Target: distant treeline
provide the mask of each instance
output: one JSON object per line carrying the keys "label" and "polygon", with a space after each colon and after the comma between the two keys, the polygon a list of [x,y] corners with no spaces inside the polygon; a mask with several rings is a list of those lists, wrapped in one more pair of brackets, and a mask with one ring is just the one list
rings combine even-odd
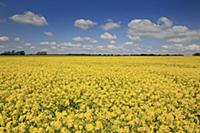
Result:
{"label": "distant treeline", "polygon": [[194,53],[193,56],[200,56],[200,53]]}
{"label": "distant treeline", "polygon": [[[14,50],[10,51],[6,51],[2,53],[0,53],[0,55],[25,55],[29,56],[38,55],[45,55],[43,56],[47,55],[50,56],[48,55],[53,56],[185,56],[182,54],[83,54],[85,53],[81,54],[49,54],[45,51],[40,51],[35,54],[25,54],[25,51],[17,51]],[[193,56],[200,56],[200,53],[194,53]]]}
{"label": "distant treeline", "polygon": [[[10,51],[6,51],[2,53],[0,53],[0,55],[31,55],[29,54],[25,54],[25,51],[17,51],[14,50]],[[35,54],[32,55],[47,55],[47,52],[45,51],[40,51]]]}
{"label": "distant treeline", "polygon": [[6,51],[0,54],[3,55],[25,55],[25,51],[17,51],[14,50],[10,51]]}
{"label": "distant treeline", "polygon": [[56,55],[55,56],[57,55],[60,56],[58,55],[63,56],[185,56],[181,54],[46,54],[52,56]]}

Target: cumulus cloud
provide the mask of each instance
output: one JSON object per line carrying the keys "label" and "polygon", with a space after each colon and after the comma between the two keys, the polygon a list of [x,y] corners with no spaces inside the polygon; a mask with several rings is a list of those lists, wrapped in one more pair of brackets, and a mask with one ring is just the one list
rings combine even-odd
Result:
{"label": "cumulus cloud", "polygon": [[[191,29],[184,25],[173,25],[173,23],[170,19],[165,17],[161,17],[155,22],[148,19],[135,19],[131,20],[128,24],[127,36],[127,40],[119,45],[117,41],[118,37],[114,34],[107,31],[120,27],[120,23],[110,20],[100,27],[106,31],[98,37],[102,38],[101,39],[106,41],[106,43],[102,41],[96,42],[98,41],[94,38],[86,36],[77,36],[72,38],[72,42],[67,42],[45,41],[41,41],[39,45],[32,45],[31,43],[27,43],[22,39],[18,37],[10,37],[0,35],[0,41],[4,43],[5,45],[1,45],[2,49],[10,48],[14,49],[18,47],[24,48],[25,50],[36,51],[44,48],[50,50],[47,52],[54,52],[61,53],[59,52],[68,53],[114,53],[119,54],[126,53],[124,54],[133,53],[133,54],[140,53],[162,53],[160,54],[169,53],[175,53],[191,54],[195,52],[200,52],[200,30],[195,29]],[[92,20],[78,19],[73,25],[81,29],[86,30],[96,25],[96,23],[91,21]],[[160,42],[165,45],[158,45],[152,46],[142,45],[147,42],[142,39],[151,39],[157,43],[156,41]],[[53,36],[52,32],[47,31],[43,33],[48,36]],[[12,40],[8,42],[17,44],[15,45],[7,45],[5,41]],[[106,44],[98,44],[102,42]],[[20,44],[15,42],[20,41]],[[95,45],[91,43],[96,43]]]}
{"label": "cumulus cloud", "polygon": [[158,23],[154,23],[150,20],[146,19],[137,19],[131,20],[128,24],[128,36],[131,40],[131,38],[144,37],[151,37],[157,39],[163,39],[169,42],[180,43],[191,43],[191,42],[196,40],[200,40],[200,30],[192,30],[185,26],[178,25],[172,26],[173,22],[167,18],[165,17],[161,17],[160,19],[159,17]]}
{"label": "cumulus cloud", "polygon": [[194,44],[196,43],[188,44],[184,44],[179,43],[175,44],[170,44],[162,45],[161,44],[160,49],[158,47],[157,50],[160,51],[167,53],[171,53],[178,54],[176,53],[184,54],[188,54],[186,55],[191,54],[192,54],[196,52],[199,52],[200,50],[200,44]]}
{"label": "cumulus cloud", "polygon": [[81,29],[86,30],[96,25],[96,23],[88,19],[78,19],[74,22],[74,26]]}
{"label": "cumulus cloud", "polygon": [[133,50],[138,47],[141,46],[139,43],[132,41],[127,41],[123,43],[123,48],[130,51],[132,49]]}
{"label": "cumulus cloud", "polygon": [[128,38],[132,41],[137,41],[141,40],[139,36],[134,36],[128,35]]}
{"label": "cumulus cloud", "polygon": [[82,45],[80,43],[76,43],[68,42],[62,42],[58,44],[61,46],[62,48],[62,46],[70,48],[71,47],[80,47]]}
{"label": "cumulus cloud", "polygon": [[182,44],[178,43],[174,45],[177,47],[182,47],[184,45]]}
{"label": "cumulus cloud", "polygon": [[158,23],[161,27],[166,28],[168,28],[172,26],[173,24],[173,22],[169,19],[166,17],[161,17],[158,19]]}
{"label": "cumulus cloud", "polygon": [[94,39],[90,37],[75,37],[71,40],[78,42],[86,42],[93,43],[97,43],[97,40]]}
{"label": "cumulus cloud", "polygon": [[9,37],[7,36],[0,36],[0,41],[2,42],[9,41]]}
{"label": "cumulus cloud", "polygon": [[51,46],[52,49],[57,49],[57,46]]}
{"label": "cumulus cloud", "polygon": [[45,35],[50,37],[54,35],[53,34],[52,32],[44,32]]}
{"label": "cumulus cloud", "polygon": [[170,47],[167,45],[162,45],[161,47],[165,49],[168,49]]}
{"label": "cumulus cloud", "polygon": [[41,16],[30,11],[27,11],[21,14],[17,14],[10,17],[10,19],[18,23],[29,24],[37,26],[41,26],[48,25],[48,23],[45,17],[43,16]]}
{"label": "cumulus cloud", "polygon": [[22,40],[18,37],[15,37],[14,40],[18,42],[18,41]]}
{"label": "cumulus cloud", "polygon": [[27,43],[26,41],[25,46],[32,46],[32,44],[28,42]]}
{"label": "cumulus cloud", "polygon": [[185,47],[186,50],[196,51],[200,51],[200,45],[194,44],[192,44]]}
{"label": "cumulus cloud", "polygon": [[132,20],[128,23],[129,31],[127,32],[132,33],[133,31],[135,32],[137,32],[133,34],[136,34],[141,35],[149,33],[156,33],[160,31],[160,29],[159,25],[156,24],[147,19],[136,19]]}
{"label": "cumulus cloud", "polygon": [[135,43],[131,41],[130,41],[128,41],[123,44],[127,45],[131,45]]}
{"label": "cumulus cloud", "polygon": [[109,21],[100,27],[104,30],[110,30],[118,28],[120,28],[120,22],[115,22],[111,20],[109,20]]}
{"label": "cumulus cloud", "polygon": [[45,42],[40,42],[40,45],[49,45],[51,43],[47,41],[43,41]]}
{"label": "cumulus cloud", "polygon": [[178,33],[183,33],[188,31],[189,29],[185,26],[173,26],[172,29],[173,32]]}
{"label": "cumulus cloud", "polygon": [[111,40],[110,43],[112,44],[116,44],[116,41],[115,40]]}
{"label": "cumulus cloud", "polygon": [[[29,45],[31,46],[27,47],[29,50],[32,49],[31,52],[33,51],[38,52],[36,51],[41,51],[41,49],[47,49],[48,51],[48,53],[64,53],[62,54],[71,53],[86,53],[90,54],[94,53],[98,54],[99,53],[120,53],[120,47],[116,45],[110,44],[106,45],[102,45],[98,44],[99,45],[87,44],[82,44],[79,42],[55,42],[56,45],[51,45],[51,42],[49,41],[44,41],[40,43],[44,45],[37,45],[37,47],[34,46],[35,45]],[[30,48],[33,46],[35,47],[34,48]]]}
{"label": "cumulus cloud", "polygon": [[106,46],[108,47],[106,48],[110,49],[114,49],[118,48],[114,45],[110,44]]}
{"label": "cumulus cloud", "polygon": [[117,38],[117,36],[108,32],[106,32],[100,35],[100,37],[101,39],[109,41],[114,40],[118,39]]}
{"label": "cumulus cloud", "polygon": [[51,41],[44,41],[39,43],[41,44],[39,45],[55,45],[58,44],[54,41],[49,42]]}
{"label": "cumulus cloud", "polygon": [[30,49],[35,49],[36,47],[35,46],[31,46]]}

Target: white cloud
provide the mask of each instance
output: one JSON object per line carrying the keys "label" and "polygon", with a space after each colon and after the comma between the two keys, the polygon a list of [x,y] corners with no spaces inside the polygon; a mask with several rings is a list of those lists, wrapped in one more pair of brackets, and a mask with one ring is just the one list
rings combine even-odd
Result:
{"label": "white cloud", "polygon": [[68,47],[73,46],[77,46],[75,47],[80,46],[82,45],[78,43],[67,42],[63,42],[58,45],[65,46],[70,46]]}
{"label": "white cloud", "polygon": [[160,26],[164,28],[168,28],[172,26],[173,24],[173,22],[169,19],[166,17],[160,17],[158,20],[158,24],[162,25]]}
{"label": "white cloud", "polygon": [[139,36],[134,36],[128,35],[128,38],[132,41],[137,41],[141,40]]}
{"label": "white cloud", "polygon": [[18,37],[15,37],[14,39],[15,41],[19,41],[22,40]]}
{"label": "white cloud", "polygon": [[114,45],[109,44],[108,46],[107,44],[107,48],[111,49],[115,49],[118,48]]}
{"label": "white cloud", "polygon": [[36,47],[35,46],[31,46],[30,49],[35,49]]}
{"label": "white cloud", "polygon": [[40,45],[56,45],[57,43],[53,41],[52,42],[46,41],[42,41],[44,42],[40,42]]}
{"label": "white cloud", "polygon": [[113,22],[111,19],[110,21],[101,26],[103,30],[110,30],[118,28],[120,28],[120,22]]}
{"label": "white cloud", "polygon": [[43,41],[45,42],[40,42],[40,45],[49,45],[49,42],[47,41]]}
{"label": "white cloud", "polygon": [[45,35],[50,37],[54,35],[53,34],[52,32],[44,32]]}
{"label": "white cloud", "polygon": [[131,45],[135,43],[131,42],[126,42],[123,44],[127,45]]}
{"label": "white cloud", "polygon": [[5,41],[9,41],[9,37],[7,36],[0,36],[0,41],[5,42]]}
{"label": "white cloud", "polygon": [[66,42],[62,42],[60,43],[56,43],[56,45],[46,45],[48,46],[52,47],[50,48],[56,50],[61,51],[70,50],[68,49],[72,50],[76,50],[80,48],[81,46],[82,45],[78,43]]}
{"label": "white cloud", "polygon": [[41,16],[30,11],[27,11],[22,14],[17,14],[10,17],[10,19],[18,23],[31,24],[31,25],[40,26],[48,25],[46,18],[43,16]]}
{"label": "white cloud", "polygon": [[179,33],[183,33],[189,30],[188,29],[186,26],[173,26],[172,29],[174,32]]}
{"label": "white cloud", "polygon": [[178,43],[174,45],[177,47],[183,47],[183,44]]}
{"label": "white cloud", "polygon": [[31,46],[32,44],[27,42],[26,44],[25,42],[25,46]]}
{"label": "white cloud", "polygon": [[57,49],[57,47],[55,46],[51,46],[52,49]]}
{"label": "white cloud", "polygon": [[161,17],[158,22],[158,24],[151,21],[147,19],[137,19],[131,20],[128,24],[128,32],[127,32],[129,39],[133,38],[149,37],[157,39],[163,39],[168,42],[181,43],[190,43],[194,41],[200,40],[200,30],[190,30],[188,27],[179,25],[177,26],[172,26],[173,22],[167,18],[163,17]]}
{"label": "white cloud", "polygon": [[139,43],[132,41],[126,41],[128,42],[124,42],[123,45],[124,48],[129,50],[134,49],[137,47],[141,46],[140,45]]}
{"label": "white cloud", "polygon": [[133,45],[135,43],[131,41],[128,41],[123,44],[128,45]]}
{"label": "white cloud", "polygon": [[169,42],[180,43],[185,41],[185,38],[173,38],[166,40]]}
{"label": "white cloud", "polygon": [[101,39],[109,41],[114,40],[118,39],[117,38],[117,36],[113,34],[106,32],[100,35],[100,37]]}
{"label": "white cloud", "polygon": [[84,42],[97,43],[97,40],[94,39],[90,37],[75,37],[71,40],[79,42]]}
{"label": "white cloud", "polygon": [[167,45],[162,45],[161,47],[165,49],[168,49],[170,47]]}
{"label": "white cloud", "polygon": [[74,26],[81,29],[86,30],[96,25],[96,23],[88,19],[79,19],[74,22]]}
{"label": "white cloud", "polygon": [[180,54],[183,54],[190,55],[196,52],[199,52],[200,50],[200,45],[198,44],[193,43],[195,44],[184,44],[178,43],[176,44],[171,44],[161,45],[160,49],[158,48],[154,48],[154,50],[156,50],[162,53],[162,52],[170,54],[168,53],[178,54],[176,53]]}
{"label": "white cloud", "polygon": [[[107,31],[100,35],[100,38],[108,42],[100,41],[97,43],[97,40],[94,38],[86,36],[77,36],[72,38],[72,42],[65,42],[45,41],[41,41],[39,45],[32,45],[31,43],[27,43],[22,39],[18,37],[14,36],[15,37],[0,36],[0,41],[8,41],[10,37],[14,39],[8,42],[13,43],[12,41],[19,41],[22,43],[18,43],[14,46],[9,45],[5,45],[5,48],[9,48],[13,47],[13,49],[17,48],[18,46],[31,51],[35,51],[30,49],[40,50],[39,49],[45,48],[49,50],[50,53],[51,49],[53,52],[57,51],[61,51],[65,53],[90,53],[94,52],[101,53],[114,53],[118,54],[123,53],[127,54],[128,53],[162,53],[176,53],[191,54],[200,51],[200,30],[196,29],[191,29],[186,26],[182,25],[173,25],[173,22],[169,19],[165,17],[161,17],[156,22],[146,19],[136,19],[132,20],[128,23],[127,40],[120,45],[118,42],[118,38],[115,34],[111,33],[107,30],[115,29],[121,27],[119,22],[114,22],[110,20],[100,27]],[[90,20],[80,19],[73,24],[77,27],[86,30],[97,24]],[[142,39],[151,39],[157,43],[161,43],[165,45],[149,45],[151,46],[141,45],[147,41]],[[47,31],[43,33],[48,36],[53,36],[53,33]],[[107,44],[98,44],[98,43],[102,42]],[[119,24],[119,26],[117,26],[113,23]],[[95,45],[91,43],[96,43]]]}
{"label": "white cloud", "polygon": [[192,44],[185,47],[186,50],[196,51],[200,51],[200,45],[194,44]]}
{"label": "white cloud", "polygon": [[110,43],[112,44],[116,44],[116,41],[115,40],[111,40]]}
{"label": "white cloud", "polygon": [[159,32],[160,30],[160,26],[154,23],[147,19],[133,19],[135,20],[131,20],[128,24],[129,30],[129,32],[134,31],[138,34],[139,33],[145,33],[143,32],[147,33],[149,33],[153,32],[151,33]]}

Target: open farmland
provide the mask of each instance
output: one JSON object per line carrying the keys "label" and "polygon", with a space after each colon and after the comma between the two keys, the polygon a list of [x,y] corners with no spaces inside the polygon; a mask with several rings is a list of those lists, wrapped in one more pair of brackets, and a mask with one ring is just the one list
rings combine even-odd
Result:
{"label": "open farmland", "polygon": [[200,132],[200,57],[120,57],[74,57],[57,56],[35,57],[32,56],[28,57],[0,57],[0,132],[29,132],[33,133],[58,132],[102,132],[158,132],[162,133],[169,132]]}

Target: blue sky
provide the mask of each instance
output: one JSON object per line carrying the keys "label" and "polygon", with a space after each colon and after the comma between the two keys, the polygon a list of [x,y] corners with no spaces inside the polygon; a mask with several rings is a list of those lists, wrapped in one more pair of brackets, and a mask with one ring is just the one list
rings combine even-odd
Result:
{"label": "blue sky", "polygon": [[0,0],[0,52],[13,49],[20,50],[24,50],[28,53],[34,53],[43,50],[48,51],[48,53],[115,53],[119,54],[138,53],[179,53],[190,54],[200,51],[200,0],[150,0],[152,1],[143,0],[63,0],[56,1],[56,0],[47,1],[35,0],[20,0],[16,1],[10,0]]}

